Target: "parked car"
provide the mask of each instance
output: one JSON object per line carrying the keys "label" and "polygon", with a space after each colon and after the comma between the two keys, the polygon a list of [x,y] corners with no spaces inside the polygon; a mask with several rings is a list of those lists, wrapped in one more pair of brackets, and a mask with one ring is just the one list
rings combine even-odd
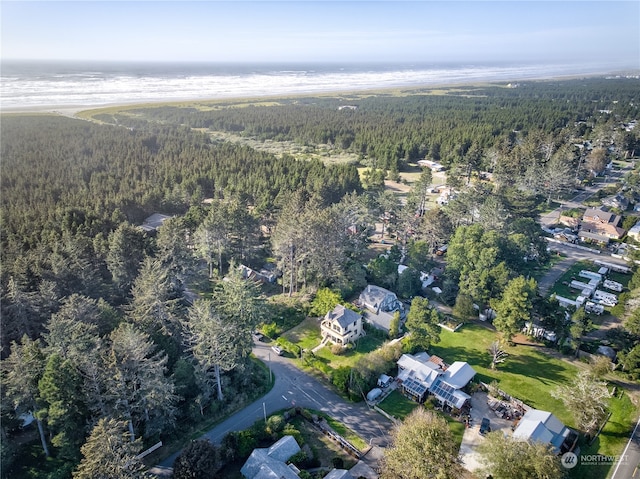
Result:
{"label": "parked car", "polygon": [[272,349],[278,356],[282,356],[284,352],[283,351],[280,347],[276,346],[273,346]]}
{"label": "parked car", "polygon": [[255,331],[252,333],[255,340],[260,341],[264,341],[265,338],[263,334],[257,331]]}
{"label": "parked car", "polygon": [[490,432],[491,432],[490,421],[490,420],[486,417],[482,419],[479,431],[479,434],[484,435]]}

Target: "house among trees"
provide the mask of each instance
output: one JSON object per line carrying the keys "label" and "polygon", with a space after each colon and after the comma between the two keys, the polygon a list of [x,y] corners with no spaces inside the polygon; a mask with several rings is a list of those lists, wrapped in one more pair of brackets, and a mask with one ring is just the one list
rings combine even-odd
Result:
{"label": "house among trees", "polygon": [[329,341],[335,344],[345,345],[356,340],[363,335],[362,319],[361,315],[349,309],[342,305],[337,305],[333,310],[328,312],[321,323],[321,331],[323,342]]}
{"label": "house among trees", "polygon": [[395,312],[399,310],[401,317],[404,317],[405,313],[403,304],[398,299],[396,294],[384,288],[373,285],[368,285],[365,290],[361,293],[357,302],[358,306],[365,310],[364,318],[368,323],[377,328],[389,332],[391,321]]}
{"label": "house among trees", "polygon": [[273,272],[267,270],[263,268],[259,272],[245,265],[241,264],[238,267],[241,272],[243,278],[248,279],[252,281],[266,283],[274,283],[277,279],[277,275]]}
{"label": "house among trees", "polygon": [[146,218],[140,228],[144,231],[150,234],[155,234],[162,224],[167,220],[171,218],[171,216],[158,213],[154,213],[154,214]]}
{"label": "house among trees", "polygon": [[556,416],[549,412],[533,409],[529,409],[520,420],[517,427],[512,434],[515,439],[526,441],[537,442],[551,445],[556,453],[563,454],[574,449],[578,438],[577,433],[564,425]]}
{"label": "house among trees", "polygon": [[435,161],[427,160],[420,160],[416,163],[422,167],[426,167],[430,169],[435,172],[437,172],[444,171],[445,167],[440,163]]}
{"label": "house among trees", "polygon": [[433,394],[441,403],[452,408],[462,408],[471,397],[461,390],[472,380],[476,373],[474,369],[466,362],[457,361],[449,366],[436,356],[428,356],[426,351],[415,355],[403,354],[397,362],[401,391],[406,395],[418,402],[423,402],[429,393]]}
{"label": "house among trees", "polygon": [[585,211],[582,219],[581,228],[578,236],[585,239],[595,240],[599,242],[608,243],[609,239],[619,239],[624,235],[625,230],[619,227],[621,221],[621,217],[613,213],[604,211],[599,209],[590,208]]}
{"label": "house among trees", "polygon": [[294,455],[301,451],[300,447],[293,436],[288,435],[283,437],[275,443],[270,448],[255,448],[241,469],[241,474],[247,479],[260,479],[267,478],[290,479],[298,479],[300,471],[293,465],[287,465],[286,462]]}

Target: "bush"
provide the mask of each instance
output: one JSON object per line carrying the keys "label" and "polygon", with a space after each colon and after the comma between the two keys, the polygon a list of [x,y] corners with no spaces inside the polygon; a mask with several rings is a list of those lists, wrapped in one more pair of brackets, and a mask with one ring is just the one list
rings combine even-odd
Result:
{"label": "bush", "polygon": [[274,415],[269,417],[266,424],[266,428],[269,433],[273,435],[279,433],[284,429],[286,422],[282,415]]}
{"label": "bush", "polygon": [[272,321],[272,323],[265,324],[264,323],[260,329],[261,332],[266,336],[273,339],[277,338],[279,335],[279,329],[276,323]]}
{"label": "bush", "polygon": [[279,337],[276,342],[276,344],[286,351],[292,354],[296,357],[301,357],[302,353],[302,349],[297,345],[291,342],[283,337]]}
{"label": "bush", "polygon": [[304,445],[304,441],[303,437],[301,433],[298,429],[294,428],[296,427],[290,423],[287,423],[282,431],[283,435],[289,435],[294,437],[299,445],[302,446]]}
{"label": "bush", "polygon": [[335,355],[341,355],[345,353],[346,352],[346,348],[345,348],[340,344],[333,344],[331,348],[331,353]]}

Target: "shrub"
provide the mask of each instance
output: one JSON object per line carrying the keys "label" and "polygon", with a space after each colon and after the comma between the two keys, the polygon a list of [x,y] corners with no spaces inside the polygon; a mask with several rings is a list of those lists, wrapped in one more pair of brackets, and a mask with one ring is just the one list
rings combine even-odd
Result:
{"label": "shrub", "polygon": [[301,433],[298,429],[294,428],[296,427],[290,423],[287,423],[282,431],[283,435],[289,435],[293,436],[296,440],[296,441],[300,446],[304,445],[304,441],[303,437]]}
{"label": "shrub", "polygon": [[267,324],[262,325],[261,330],[262,334],[263,334],[268,337],[274,339],[278,337],[279,333],[279,329],[276,323],[272,322]]}
{"label": "shrub", "polygon": [[332,354],[337,355],[341,355],[346,352],[346,350],[342,345],[338,344],[333,344],[331,348],[331,350]]}
{"label": "shrub", "polygon": [[274,415],[269,417],[267,421],[266,426],[268,432],[273,435],[281,432],[284,428],[286,423],[284,417],[281,415]]}

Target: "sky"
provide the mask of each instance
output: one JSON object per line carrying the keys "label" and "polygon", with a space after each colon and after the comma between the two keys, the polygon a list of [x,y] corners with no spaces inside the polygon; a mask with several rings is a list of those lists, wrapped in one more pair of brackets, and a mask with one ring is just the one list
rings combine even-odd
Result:
{"label": "sky", "polygon": [[620,63],[630,67],[640,67],[640,4],[637,0],[617,1],[456,1],[272,1],[89,1],[10,1],[0,0],[1,38],[0,59],[132,61],[280,62],[567,62]]}

